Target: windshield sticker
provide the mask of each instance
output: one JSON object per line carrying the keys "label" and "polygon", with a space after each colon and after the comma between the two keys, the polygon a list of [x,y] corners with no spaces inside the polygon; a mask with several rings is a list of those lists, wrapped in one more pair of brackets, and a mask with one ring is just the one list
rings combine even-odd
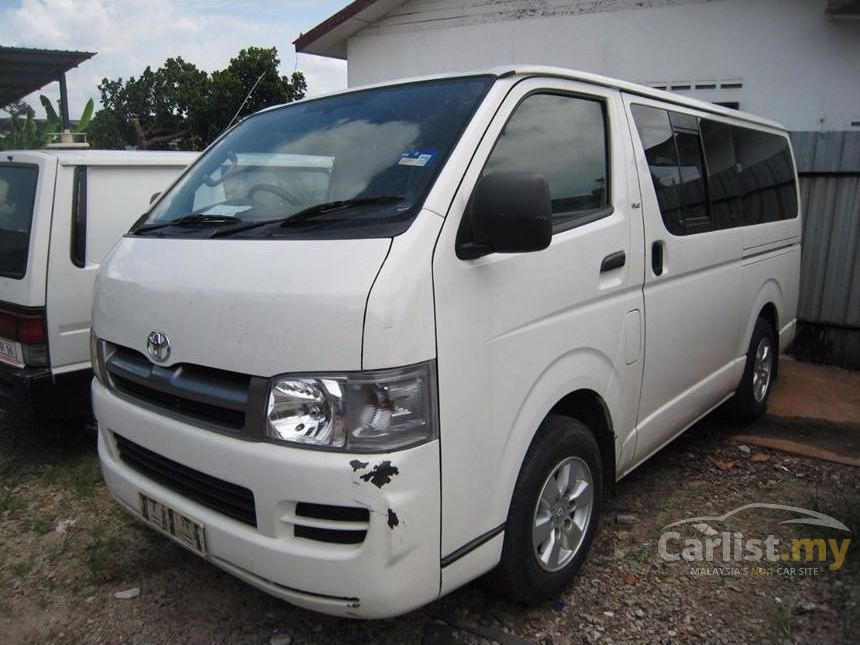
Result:
{"label": "windshield sticker", "polygon": [[403,152],[397,165],[419,167],[425,167],[430,163],[435,155],[432,151],[427,151],[418,150],[410,152],[404,153]]}
{"label": "windshield sticker", "polygon": [[201,213],[204,215],[223,216],[232,217],[249,210],[251,210],[254,206],[244,205],[215,204]]}

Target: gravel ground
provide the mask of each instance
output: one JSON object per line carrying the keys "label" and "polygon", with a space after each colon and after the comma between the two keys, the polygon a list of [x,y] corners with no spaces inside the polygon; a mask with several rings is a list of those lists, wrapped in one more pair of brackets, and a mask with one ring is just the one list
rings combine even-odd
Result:
{"label": "gravel ground", "polygon": [[[853,543],[842,568],[833,572],[818,564],[819,575],[703,575],[685,562],[665,562],[656,551],[662,526],[693,516],[720,515],[748,503],[773,503],[808,508],[833,515],[856,533],[860,526],[860,469],[742,446],[731,439],[725,422],[712,418],[696,426],[619,484],[591,553],[574,584],[556,601],[536,608],[516,607],[492,595],[477,582],[403,618],[362,623],[331,618],[294,608],[245,585],[134,521],[113,504],[100,478],[93,437],[73,428],[41,430],[0,418],[0,642],[17,643],[308,643],[602,643],[848,643],[860,625],[860,552]],[[737,514],[722,527],[712,523],[685,535],[707,534],[728,529],[752,536],[816,536],[815,527],[778,524],[786,515],[758,509]],[[845,532],[826,535],[843,539]]]}

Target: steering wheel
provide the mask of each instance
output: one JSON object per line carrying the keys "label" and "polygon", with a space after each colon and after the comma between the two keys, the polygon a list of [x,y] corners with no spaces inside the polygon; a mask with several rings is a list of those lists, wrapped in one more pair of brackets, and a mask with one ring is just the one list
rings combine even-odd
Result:
{"label": "steering wheel", "polygon": [[270,184],[258,184],[251,187],[248,192],[248,197],[251,198],[258,192],[268,192],[274,194],[294,206],[303,206],[303,202],[302,202],[292,194],[276,185]]}

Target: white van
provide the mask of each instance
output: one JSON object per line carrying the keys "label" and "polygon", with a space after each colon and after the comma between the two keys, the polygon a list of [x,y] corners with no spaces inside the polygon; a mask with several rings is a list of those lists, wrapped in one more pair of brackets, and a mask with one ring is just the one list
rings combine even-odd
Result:
{"label": "white van", "polygon": [[702,416],[729,399],[740,417],[754,419],[766,406],[779,352],[794,336],[801,238],[796,175],[788,136],[778,124],[731,110],[607,78],[559,69],[521,67],[474,75],[437,77],[363,88],[263,111],[247,119],[216,142],[115,248],[98,274],[94,309],[94,409],[99,425],[99,450],[108,487],[122,506],[212,562],[260,589],[304,607],[340,616],[386,617],[412,610],[492,570],[496,587],[518,602],[539,602],[559,594],[583,562],[612,485]]}
{"label": "white van", "polygon": [[166,188],[197,155],[192,153],[116,152],[81,150],[48,150],[40,151],[7,151],[0,153],[0,408],[41,420],[87,415],[90,408],[90,381],[89,342],[93,284],[97,268],[110,249],[146,209],[153,194]]}

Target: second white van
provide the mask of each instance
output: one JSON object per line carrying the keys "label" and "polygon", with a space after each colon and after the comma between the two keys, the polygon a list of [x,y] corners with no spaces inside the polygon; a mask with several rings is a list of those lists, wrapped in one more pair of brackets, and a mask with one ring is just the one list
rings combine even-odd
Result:
{"label": "second white van", "polygon": [[40,421],[85,416],[90,412],[90,382],[89,343],[93,285],[99,264],[116,242],[147,209],[153,194],[166,189],[198,155],[192,153],[78,150],[4,151],[0,157],[0,408]]}
{"label": "second white van", "polygon": [[98,274],[93,319],[94,402],[104,476],[121,506],[207,560],[272,595],[329,614],[369,618],[400,615],[489,572],[499,591],[520,602],[541,602],[563,591],[585,559],[612,485],[713,408],[728,401],[740,418],[753,419],[765,410],[781,350],[793,339],[797,303],[801,232],[796,175],[788,133],[771,121],[652,89],[585,73],[524,66],[478,74],[427,78],[348,91],[259,112],[225,134],[116,246]]}

